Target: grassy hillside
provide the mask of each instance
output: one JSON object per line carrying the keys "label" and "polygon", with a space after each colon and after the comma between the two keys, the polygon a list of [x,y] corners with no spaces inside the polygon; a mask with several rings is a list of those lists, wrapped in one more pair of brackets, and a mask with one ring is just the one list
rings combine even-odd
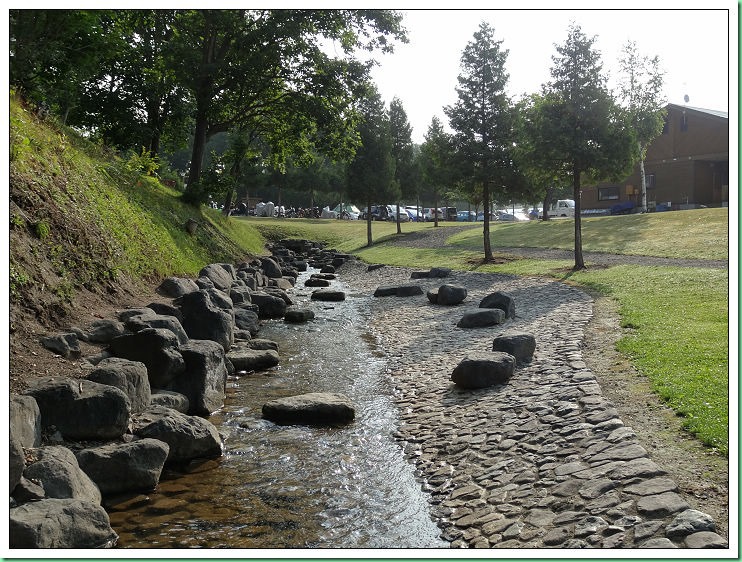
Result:
{"label": "grassy hillside", "polygon": [[[80,288],[99,290],[123,277],[134,280],[159,278],[174,274],[193,275],[208,262],[233,261],[263,251],[264,241],[257,231],[244,223],[224,219],[218,212],[208,209],[198,209],[180,203],[176,192],[154,178],[141,175],[123,160],[104,148],[95,145],[49,120],[42,122],[17,99],[11,99],[10,118],[10,294],[12,305],[33,305],[34,310],[61,313]],[[198,222],[195,235],[188,234],[183,226],[189,218]]]}

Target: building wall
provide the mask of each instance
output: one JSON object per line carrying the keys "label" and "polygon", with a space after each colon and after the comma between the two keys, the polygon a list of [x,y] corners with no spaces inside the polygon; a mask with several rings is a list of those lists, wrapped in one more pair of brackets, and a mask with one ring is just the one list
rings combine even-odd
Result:
{"label": "building wall", "polygon": [[[645,161],[645,172],[648,177],[647,201],[650,209],[660,203],[671,203],[672,207],[691,205],[719,206],[728,201],[728,153],[729,139],[728,119],[670,104],[668,110],[665,130],[653,142],[648,149]],[[638,163],[633,173],[619,183],[604,182],[582,189],[582,209],[606,209],[620,203],[631,201],[638,207],[641,203],[641,186]],[[617,199],[600,199],[606,193],[619,194]]]}

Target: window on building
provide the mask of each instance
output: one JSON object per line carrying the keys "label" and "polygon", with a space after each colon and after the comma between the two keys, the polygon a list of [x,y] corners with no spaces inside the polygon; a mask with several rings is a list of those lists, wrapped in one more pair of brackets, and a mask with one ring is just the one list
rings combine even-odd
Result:
{"label": "window on building", "polygon": [[687,116],[684,112],[681,117],[680,126],[680,131],[683,132],[687,132],[688,128],[688,123]]}
{"label": "window on building", "polygon": [[653,173],[648,173],[650,174],[645,174],[646,188],[648,189],[652,189],[656,187],[656,175]]}
{"label": "window on building", "polygon": [[614,186],[615,187],[604,187],[598,189],[598,201],[619,200],[619,188]]}

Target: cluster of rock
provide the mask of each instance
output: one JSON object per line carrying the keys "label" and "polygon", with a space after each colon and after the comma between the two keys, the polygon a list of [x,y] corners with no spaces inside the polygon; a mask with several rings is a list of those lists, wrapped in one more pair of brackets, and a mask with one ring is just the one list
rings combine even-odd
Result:
{"label": "cluster of rock", "polygon": [[[334,278],[334,268],[349,258],[311,242],[288,240],[271,247],[272,255],[235,266],[223,263],[206,265],[195,280],[173,277],[165,279],[157,290],[168,302],[153,302],[146,307],[121,311],[114,319],[100,319],[84,329],[78,327],[42,339],[43,346],[70,359],[81,357],[80,340],[100,346],[100,353],[85,358],[91,369],[85,378],[46,377],[35,380],[24,394],[11,396],[10,437],[10,547],[15,548],[85,548],[115,545],[117,537],[101,504],[104,496],[155,489],[165,465],[184,465],[195,460],[222,456],[223,444],[217,428],[206,418],[224,404],[227,376],[242,376],[280,364],[277,343],[256,337],[263,320],[284,318],[286,322],[305,322],[314,318],[314,311],[295,307],[288,291],[295,285],[298,274],[309,266],[320,268],[326,281]],[[345,396],[314,394],[267,402],[263,416],[277,423],[346,423],[354,418],[353,408]],[[339,300],[341,292],[323,289],[327,294],[317,297]]]}

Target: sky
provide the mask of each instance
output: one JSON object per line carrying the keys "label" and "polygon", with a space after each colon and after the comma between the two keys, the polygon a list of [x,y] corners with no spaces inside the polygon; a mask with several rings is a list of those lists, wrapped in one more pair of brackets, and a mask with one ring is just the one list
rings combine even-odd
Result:
{"label": "sky", "polygon": [[657,55],[665,72],[665,98],[668,103],[725,111],[735,110],[737,97],[737,3],[712,1],[703,3],[704,9],[682,8],[679,2],[669,4],[673,9],[494,9],[450,9],[402,10],[409,43],[396,45],[394,54],[373,56],[380,63],[371,74],[387,104],[396,96],[401,100],[413,130],[413,142],[421,143],[434,115],[447,125],[443,107],[455,103],[461,54],[483,20],[494,29],[495,40],[503,42],[501,48],[509,50],[506,66],[509,77],[508,92],[515,100],[526,94],[539,92],[543,83],[549,81],[555,45],[564,43],[570,22],[578,23],[587,37],[597,36],[595,47],[601,53],[604,71],[609,75],[609,88],[618,74],[618,62],[623,47],[628,40],[634,41],[640,54],[652,57]]}

